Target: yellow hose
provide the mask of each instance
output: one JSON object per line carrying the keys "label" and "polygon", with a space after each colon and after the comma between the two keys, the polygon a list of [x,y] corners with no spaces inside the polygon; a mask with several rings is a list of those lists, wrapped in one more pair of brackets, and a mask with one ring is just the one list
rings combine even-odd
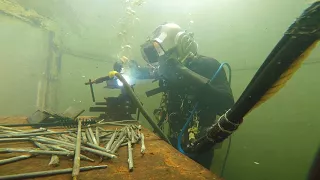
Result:
{"label": "yellow hose", "polygon": [[262,104],[269,99],[279,91],[293,75],[301,66],[302,62],[310,55],[312,51],[316,46],[318,42],[319,41],[316,41],[305,50],[294,62],[288,69],[288,70],[283,73],[280,77],[278,81],[274,83],[274,84],[264,95],[260,100],[247,114],[257,107]]}

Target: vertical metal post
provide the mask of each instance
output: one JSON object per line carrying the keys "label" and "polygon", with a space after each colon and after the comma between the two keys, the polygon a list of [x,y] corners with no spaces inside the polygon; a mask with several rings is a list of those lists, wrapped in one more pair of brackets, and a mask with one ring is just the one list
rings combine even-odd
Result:
{"label": "vertical metal post", "polygon": [[49,47],[48,56],[46,60],[45,74],[45,78],[43,83],[40,84],[42,84],[43,94],[41,102],[41,109],[44,109],[57,110],[58,106],[58,96],[59,77],[61,70],[61,60],[62,56],[61,52],[57,47],[55,43],[54,44],[55,33],[50,31],[49,34]]}

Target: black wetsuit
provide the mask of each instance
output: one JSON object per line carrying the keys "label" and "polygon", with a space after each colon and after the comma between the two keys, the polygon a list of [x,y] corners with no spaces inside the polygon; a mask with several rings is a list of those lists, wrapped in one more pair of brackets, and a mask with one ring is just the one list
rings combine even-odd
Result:
{"label": "black wetsuit", "polygon": [[[178,79],[184,79],[185,82],[179,83],[180,80],[171,81],[170,75],[161,79],[160,80],[160,86],[165,85],[164,91],[167,95],[167,118],[170,128],[170,134],[169,138],[174,146],[177,147],[177,137],[190,114],[190,112],[196,103],[198,102],[197,114],[199,118],[199,128],[200,132],[198,136],[204,135],[206,129],[214,123],[216,119],[216,115],[221,115],[227,111],[234,103],[232,92],[224,70],[223,68],[216,77],[210,84],[210,88],[206,88],[207,85],[197,86],[198,82],[194,84],[188,76],[180,75]],[[187,59],[184,64],[185,64],[184,70],[191,71],[196,74],[192,75],[208,80],[211,79],[220,66],[220,64],[216,59],[198,55],[197,57]],[[210,169],[211,161],[213,158],[213,150],[202,154],[196,155],[193,159],[208,169]],[[137,66],[136,76],[139,79],[148,79],[156,76],[150,72],[149,68],[142,68]],[[174,67],[173,69],[167,68],[169,73],[176,75]],[[189,134],[185,131],[185,135]]]}

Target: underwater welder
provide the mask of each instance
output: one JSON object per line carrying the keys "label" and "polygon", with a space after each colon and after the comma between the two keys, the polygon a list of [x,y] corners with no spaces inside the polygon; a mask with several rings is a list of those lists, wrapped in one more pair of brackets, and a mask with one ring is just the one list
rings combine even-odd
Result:
{"label": "underwater welder", "polygon": [[[206,129],[212,125],[217,116],[223,114],[234,104],[234,100],[231,88],[222,65],[216,59],[198,54],[198,46],[193,37],[193,33],[182,30],[177,24],[171,23],[166,23],[157,27],[156,29],[148,39],[141,47],[141,52],[145,61],[148,63],[148,67],[140,67],[135,60],[124,60],[128,63],[123,63],[123,60],[115,63],[114,68],[117,71],[132,76],[137,79],[154,79],[159,80],[159,87],[147,93],[147,97],[162,92],[163,94],[160,105],[160,108],[155,110],[154,114],[157,118],[159,127],[164,128],[164,123],[168,122],[169,128],[169,138],[172,143],[181,153],[186,145],[206,133]],[[210,169],[211,163],[213,156],[213,151],[209,151],[204,153],[191,156],[194,160],[208,169]]]}

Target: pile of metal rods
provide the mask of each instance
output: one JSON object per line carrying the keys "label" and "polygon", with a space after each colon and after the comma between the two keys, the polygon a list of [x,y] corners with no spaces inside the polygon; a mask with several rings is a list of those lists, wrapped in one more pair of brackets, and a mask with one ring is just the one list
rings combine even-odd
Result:
{"label": "pile of metal rods", "polygon": [[[80,160],[84,160],[94,162],[94,160],[81,153],[85,151],[97,155],[103,159],[105,158],[110,159],[117,158],[117,152],[120,146],[128,146],[128,168],[130,172],[133,171],[133,145],[141,142],[141,152],[143,155],[145,151],[144,136],[141,130],[141,126],[133,124],[125,124],[118,122],[103,122],[81,128],[81,121],[79,121],[77,128],[64,131],[56,132],[48,129],[42,128],[30,130],[21,130],[4,126],[0,126],[0,142],[6,142],[29,141],[33,143],[37,148],[0,148],[0,153],[8,153],[17,152],[26,154],[11,158],[0,160],[0,165],[6,164],[26,159],[40,155],[50,155],[51,159],[49,163],[50,166],[59,166],[59,156],[66,156],[74,159],[74,163],[72,171],[72,175],[73,179],[77,179],[80,171],[101,168],[105,168],[108,166],[96,166],[80,167]],[[6,176],[0,176],[0,179],[21,178],[27,178],[44,176],[65,173],[70,173],[69,169],[54,170],[55,173],[49,173],[46,171],[22,174]],[[107,125],[121,126],[121,129],[107,130],[102,127]]]}

